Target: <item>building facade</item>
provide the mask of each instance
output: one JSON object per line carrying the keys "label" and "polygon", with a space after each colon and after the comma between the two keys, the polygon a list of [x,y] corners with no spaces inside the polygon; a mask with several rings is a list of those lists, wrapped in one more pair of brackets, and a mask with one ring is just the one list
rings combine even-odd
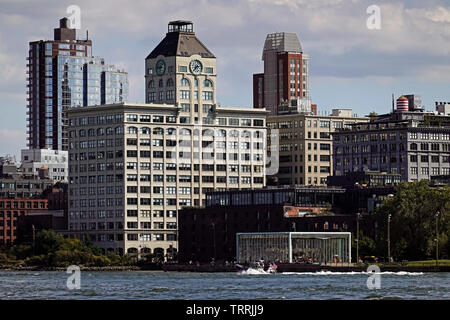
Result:
{"label": "building facade", "polygon": [[68,182],[68,151],[45,149],[23,149],[21,152],[21,168],[23,173],[26,174],[38,175],[41,168],[45,166],[48,170],[49,178],[54,182]]}
{"label": "building facade", "polygon": [[342,175],[354,171],[375,171],[401,175],[401,180],[410,182],[424,179],[431,180],[431,176],[450,175],[450,117],[433,113],[401,111],[398,107],[394,113],[371,117],[369,123],[357,123],[349,127],[337,130],[333,135],[334,175]]}
{"label": "building facade", "polygon": [[177,247],[177,214],[179,207],[204,205],[204,193],[213,190],[262,188],[265,184],[265,150],[266,130],[265,125],[266,111],[247,108],[231,108],[214,106],[206,122],[211,124],[196,125],[192,119],[187,123],[179,106],[160,104],[122,104],[73,109],[68,112],[70,125],[69,172],[69,233],[82,237],[87,237],[103,248],[122,253],[136,254],[155,253],[156,249],[165,251]]}
{"label": "building facade", "polygon": [[42,212],[47,210],[47,199],[23,199],[25,198],[8,199],[0,198],[0,244],[7,245],[12,245],[17,238],[18,234],[18,221],[21,217],[25,216],[30,213],[36,211]]}
{"label": "building facade", "polygon": [[351,124],[359,122],[367,122],[368,118],[355,116],[350,109],[334,109],[330,115],[315,115],[310,113],[291,113],[281,114],[277,116],[269,116],[267,120],[267,125],[270,130],[270,134],[278,135],[279,145],[279,150],[275,150],[271,148],[271,152],[278,152],[279,156],[279,169],[277,174],[268,178],[268,185],[327,185],[327,176],[332,175],[333,161],[333,145],[332,134],[336,129],[348,127]]}
{"label": "building facade", "polygon": [[[364,235],[374,237],[376,230],[376,225],[372,216],[368,214],[369,199],[375,194],[380,195],[394,192],[390,187],[385,190],[377,190],[370,188],[359,191],[333,187],[296,187],[294,188],[267,188],[260,190],[241,190],[207,193],[206,198],[206,206],[202,208],[186,208],[180,211],[179,224],[179,262],[197,261],[209,263],[213,257],[216,261],[231,261],[236,259],[236,237],[238,233],[256,232],[260,233],[265,232],[355,232],[357,227],[357,212],[363,213],[360,218],[359,226]],[[291,207],[307,214],[297,215],[292,214]],[[314,208],[320,209],[319,211],[311,210]]]}
{"label": "building facade", "polygon": [[309,100],[308,61],[308,55],[304,54],[299,39],[295,33],[287,33],[283,32],[279,33],[268,34],[264,46],[262,57],[264,64],[264,73],[253,74],[253,104],[254,108],[266,108],[271,116],[278,114],[278,107],[282,102],[298,101],[298,99]]}
{"label": "building facade", "polygon": [[27,58],[27,90],[28,100],[27,111],[27,146],[31,149],[42,149],[67,150],[68,137],[66,132],[67,120],[65,111],[69,108],[125,101],[128,97],[128,73],[119,70],[113,66],[105,64],[103,58],[93,57],[92,52],[92,41],[87,39],[83,40],[76,39],[76,30],[68,27],[68,18],[60,19],[60,27],[54,30],[54,40],[44,40],[29,42],[29,54]]}

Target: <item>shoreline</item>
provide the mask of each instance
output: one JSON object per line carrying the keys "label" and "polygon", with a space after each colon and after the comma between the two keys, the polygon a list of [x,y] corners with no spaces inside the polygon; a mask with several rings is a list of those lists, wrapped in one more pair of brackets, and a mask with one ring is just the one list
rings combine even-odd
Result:
{"label": "shoreline", "polygon": [[[221,273],[226,272],[237,273],[235,266],[230,266],[220,265],[212,266],[208,264],[201,265],[171,264],[166,265],[134,266],[118,266],[96,267],[90,267],[80,266],[80,271],[99,272],[120,272],[143,271],[185,272],[208,273]],[[342,266],[320,265],[290,264],[278,264],[277,273],[294,272],[304,272],[308,273],[325,272],[345,273],[352,272],[367,272],[367,266]],[[450,266],[415,266],[387,265],[385,266],[380,266],[380,272],[421,272],[426,273],[431,272],[435,273],[446,272],[450,272]],[[67,267],[28,266],[16,265],[0,265],[0,271],[66,271]]]}

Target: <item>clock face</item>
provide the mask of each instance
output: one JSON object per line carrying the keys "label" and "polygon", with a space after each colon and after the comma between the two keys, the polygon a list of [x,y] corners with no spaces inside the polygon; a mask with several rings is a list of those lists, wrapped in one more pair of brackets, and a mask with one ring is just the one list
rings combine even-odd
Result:
{"label": "clock face", "polygon": [[165,71],[166,67],[165,62],[162,60],[158,60],[156,64],[156,67],[155,67],[157,75],[163,75]]}
{"label": "clock face", "polygon": [[190,63],[190,69],[193,74],[197,74],[196,75],[201,73],[203,68],[202,63],[198,60],[192,60]]}

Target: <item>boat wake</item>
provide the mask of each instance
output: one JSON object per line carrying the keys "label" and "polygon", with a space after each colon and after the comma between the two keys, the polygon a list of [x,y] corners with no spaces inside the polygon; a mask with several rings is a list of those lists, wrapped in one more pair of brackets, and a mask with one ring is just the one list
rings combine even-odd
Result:
{"label": "boat wake", "polygon": [[320,271],[316,272],[284,272],[279,274],[288,275],[318,275],[316,276],[325,275],[371,275],[375,274],[386,275],[410,276],[420,276],[425,274],[421,272],[408,272],[404,271],[394,272],[389,271],[376,273],[372,272],[353,272],[355,271],[349,272],[341,272],[323,271]]}
{"label": "boat wake", "polygon": [[259,268],[256,269],[252,268],[248,268],[247,270],[243,270],[239,272],[239,274],[250,275],[268,275],[273,273],[271,272],[263,270],[265,269]]}

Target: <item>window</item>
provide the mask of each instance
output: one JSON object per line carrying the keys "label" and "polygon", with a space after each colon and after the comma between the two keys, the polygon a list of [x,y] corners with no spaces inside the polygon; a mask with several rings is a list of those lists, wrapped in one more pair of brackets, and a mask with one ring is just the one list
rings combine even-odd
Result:
{"label": "window", "polygon": [[213,68],[211,67],[205,67],[205,73],[207,73],[212,74],[213,72]]}
{"label": "window", "polygon": [[180,90],[180,99],[190,99],[190,91],[186,90]]}
{"label": "window", "polygon": [[209,91],[203,91],[202,94],[202,98],[203,100],[207,100],[212,101],[213,99],[213,92]]}

